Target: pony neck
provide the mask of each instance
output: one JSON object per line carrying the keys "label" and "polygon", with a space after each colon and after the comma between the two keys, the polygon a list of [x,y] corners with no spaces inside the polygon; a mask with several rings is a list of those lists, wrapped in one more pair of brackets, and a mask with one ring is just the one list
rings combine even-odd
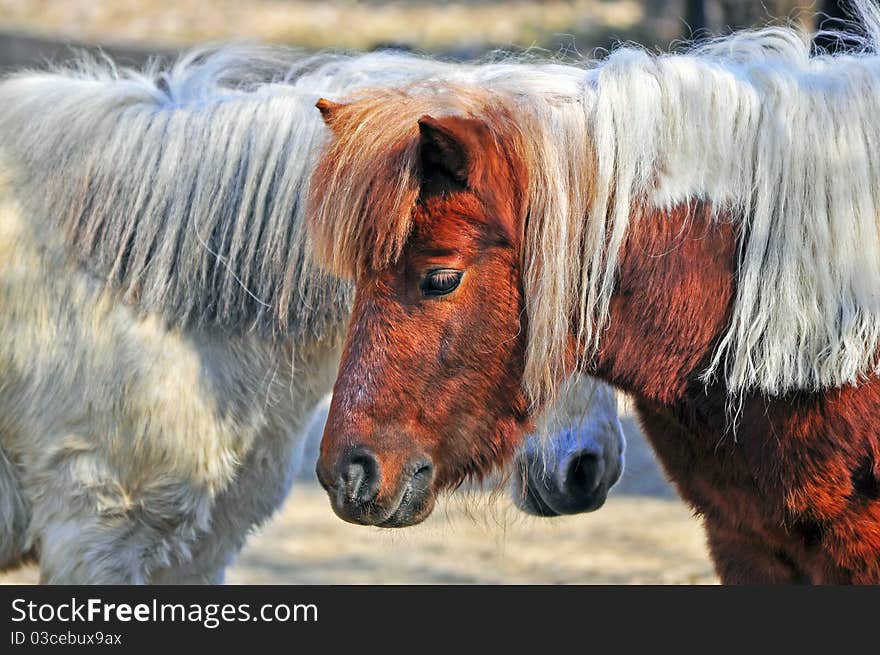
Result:
{"label": "pony neck", "polygon": [[635,396],[668,406],[683,402],[688,389],[700,383],[699,377],[706,369],[719,339],[728,325],[735,292],[737,227],[714,216],[710,204],[691,203],[666,210],[652,209],[633,219],[622,251],[616,288],[611,300],[609,321],[596,358],[596,374]]}

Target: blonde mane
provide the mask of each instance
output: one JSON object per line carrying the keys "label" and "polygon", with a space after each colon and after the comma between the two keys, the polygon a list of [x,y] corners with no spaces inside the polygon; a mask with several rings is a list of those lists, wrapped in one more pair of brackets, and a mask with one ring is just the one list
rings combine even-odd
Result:
{"label": "blonde mane", "polygon": [[605,59],[571,66],[523,64],[515,61],[455,69],[455,74],[390,94],[378,92],[347,111],[354,122],[330,148],[319,169],[314,204],[316,243],[334,271],[353,273],[352,266],[380,266],[396,258],[408,233],[411,209],[417,194],[416,113],[486,115],[486,108],[502,105],[518,125],[489,125],[510,147],[521,147],[530,175],[523,257],[529,326],[525,386],[535,400],[553,397],[571,331],[594,350],[598,346],[614,286],[619,251],[629,229],[637,229],[639,206],[663,208],[700,201],[710,203],[718,220],[741,221],[738,284],[731,325],[704,376],[707,381],[723,375],[731,395],[754,389],[770,394],[846,385],[878,371],[880,333],[880,175],[875,152],[880,141],[880,59],[874,50],[880,36],[880,14],[872,3],[858,5],[868,36],[859,52],[835,55],[811,53],[811,35],[793,28],[772,28],[730,35],[680,54],[652,55],[634,48],[621,48]]}

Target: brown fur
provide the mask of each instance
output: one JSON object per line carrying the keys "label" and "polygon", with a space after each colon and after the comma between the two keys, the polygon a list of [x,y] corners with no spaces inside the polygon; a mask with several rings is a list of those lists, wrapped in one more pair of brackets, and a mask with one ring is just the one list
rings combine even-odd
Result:
{"label": "brown fur", "polygon": [[[711,552],[722,582],[880,583],[880,437],[867,419],[880,411],[880,380],[873,378],[858,386],[770,398],[757,395],[743,397],[735,426],[730,420],[731,397],[721,381],[707,386],[699,379],[728,323],[735,294],[737,231],[734,222],[718,222],[704,204],[664,211],[641,211],[634,217],[623,249],[608,323],[589,371],[634,395],[645,432],[684,498],[704,517]],[[329,466],[347,445],[366,442],[384,458],[388,451],[428,452],[438,471],[436,489],[502,464],[518,443],[527,420],[521,389],[527,326],[523,322],[522,199],[529,184],[524,166],[511,154],[520,151],[513,136],[506,142],[477,120],[437,119],[457,139],[468,161],[445,145],[423,161],[446,163],[448,178],[437,180],[425,164],[411,232],[393,265],[358,272],[355,309],[322,451],[322,466]],[[439,300],[419,297],[418,277],[433,264],[465,270],[461,289]],[[392,496],[397,482],[393,476],[383,480]],[[582,351],[572,330],[571,353]],[[458,180],[455,170],[468,171]]]}
{"label": "brown fur", "polygon": [[727,408],[728,396],[721,383],[707,388],[697,380],[725,327],[734,295],[736,233],[732,225],[713,223],[706,206],[689,213],[684,209],[645,215],[632,231],[622,257],[619,281],[596,369],[599,376],[635,395],[644,430],[683,497],[705,518],[710,549],[721,579],[728,583],[769,582],[880,582],[880,437],[863,419],[880,411],[880,381],[871,378],[858,388],[835,389],[825,393],[799,393],[780,398],[745,397],[736,427],[731,429]]}
{"label": "brown fur", "polygon": [[[310,202],[310,230],[317,255],[325,267],[342,276],[354,277],[364,271],[380,269],[397,260],[412,229],[412,210],[421,193],[422,180],[418,177],[419,141],[418,119],[441,104],[450,113],[462,118],[474,112],[493,115],[495,124],[504,122],[501,107],[491,107],[492,99],[469,88],[452,86],[440,95],[429,91],[421,95],[417,84],[406,94],[394,91],[363,92],[358,101],[341,105],[322,99],[316,105],[336,137],[327,147],[314,173]],[[346,207],[345,215],[340,216],[339,205]],[[326,197],[333,198],[335,202],[323,202]],[[361,184],[366,176],[368,184]]]}
{"label": "brown fur", "polygon": [[[447,119],[440,125],[425,116],[421,136],[442,151],[443,132],[469,136],[468,150],[495,153],[459,172],[486,191],[478,198],[459,181],[425,161],[426,182],[412,218],[411,234],[396,265],[359,273],[353,311],[358,318],[350,327],[321,448],[318,475],[327,487],[333,484],[337,464],[353,446],[379,453],[383,480],[369,521],[383,523],[399,501],[408,468],[415,461],[427,458],[435,464],[434,492],[460,484],[467,476],[479,477],[510,460],[531,425],[521,384],[523,355],[519,317],[524,314],[519,279],[518,200],[509,193],[514,181],[511,170],[520,168],[515,160],[504,158],[490,134],[475,121],[458,117]],[[425,300],[419,286],[425,272],[439,267],[467,270],[455,295]],[[408,521],[424,519],[433,506],[433,499]],[[427,405],[410,401],[415,396],[426,399]],[[336,508],[342,518],[352,518]]]}

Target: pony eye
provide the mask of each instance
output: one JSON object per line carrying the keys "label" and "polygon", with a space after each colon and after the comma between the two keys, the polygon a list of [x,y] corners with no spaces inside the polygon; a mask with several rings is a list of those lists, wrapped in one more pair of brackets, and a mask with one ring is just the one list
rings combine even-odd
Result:
{"label": "pony eye", "polygon": [[427,296],[439,296],[447,294],[454,290],[459,286],[463,273],[462,271],[449,270],[443,269],[438,269],[427,272],[421,284],[422,295]]}

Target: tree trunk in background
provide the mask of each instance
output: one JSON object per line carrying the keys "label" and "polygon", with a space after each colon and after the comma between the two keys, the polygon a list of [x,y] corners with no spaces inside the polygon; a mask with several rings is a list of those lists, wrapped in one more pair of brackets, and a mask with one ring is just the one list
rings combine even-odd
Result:
{"label": "tree trunk in background", "polygon": [[[817,17],[817,30],[845,30],[850,32],[854,30],[853,19],[853,9],[850,0],[823,0],[821,8],[822,15]],[[846,39],[842,39],[830,34],[818,34],[814,40],[814,47],[832,52],[839,52],[854,48],[859,45],[857,41]],[[859,35],[863,35],[862,31],[858,31]]]}
{"label": "tree trunk in background", "polygon": [[852,12],[850,4],[847,0],[823,0],[821,10],[823,14],[830,18],[846,20],[852,18]]}
{"label": "tree trunk in background", "polygon": [[[682,12],[682,37],[686,42],[711,34],[723,34],[739,29],[762,26],[772,22],[780,23],[789,20],[796,24],[801,23],[805,29],[842,30],[859,33],[858,24],[853,21],[853,0],[686,0],[672,1],[654,0],[646,5],[649,14],[656,17],[666,12]],[[829,35],[818,35],[814,41],[816,47],[835,52],[851,49],[859,45],[857,40],[839,38]]]}
{"label": "tree trunk in background", "polygon": [[757,24],[762,18],[766,18],[766,11],[760,1],[740,0],[719,0],[718,4],[720,5],[722,17],[722,31],[726,32],[751,27]]}
{"label": "tree trunk in background", "polygon": [[708,27],[704,0],[686,0],[684,18],[686,23],[685,30],[689,30],[690,34],[685,34],[686,38],[698,37],[703,35],[708,31]]}
{"label": "tree trunk in background", "polygon": [[804,9],[809,3],[796,0],[718,0],[721,12],[722,21],[721,30],[725,32],[764,25],[772,19],[795,18],[794,9]]}

